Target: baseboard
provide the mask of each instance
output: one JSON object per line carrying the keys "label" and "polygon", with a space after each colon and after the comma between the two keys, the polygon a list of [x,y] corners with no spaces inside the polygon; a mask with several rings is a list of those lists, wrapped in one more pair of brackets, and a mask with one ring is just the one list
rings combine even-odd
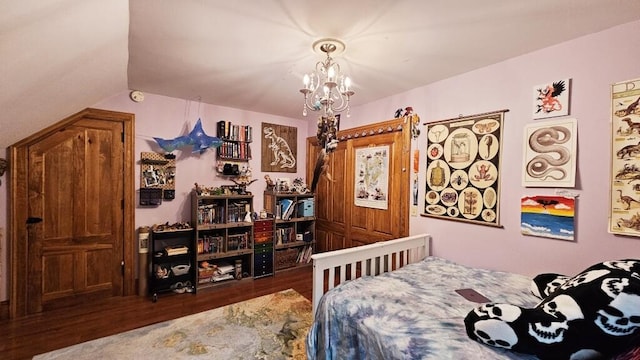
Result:
{"label": "baseboard", "polygon": [[6,301],[4,301],[0,302],[0,320],[8,320],[9,318],[9,303],[7,299]]}

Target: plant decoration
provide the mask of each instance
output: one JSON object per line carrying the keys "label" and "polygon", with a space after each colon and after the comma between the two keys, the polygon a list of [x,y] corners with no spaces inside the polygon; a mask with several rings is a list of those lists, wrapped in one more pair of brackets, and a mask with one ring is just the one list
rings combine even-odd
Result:
{"label": "plant decoration", "polygon": [[319,116],[317,124],[318,127],[317,134],[318,143],[321,149],[318,155],[314,169],[311,187],[311,192],[315,192],[319,180],[321,175],[324,175],[329,181],[333,181],[331,176],[328,172],[329,162],[329,155],[337,148],[338,142],[337,136],[338,126],[338,121],[336,116],[331,115],[329,116]]}
{"label": "plant decoration", "polygon": [[[8,166],[8,163],[6,159],[0,158],[0,176],[4,175],[5,172]],[[0,181],[0,186],[2,183],[0,179]]]}
{"label": "plant decoration", "polygon": [[179,148],[191,145],[193,153],[199,152],[201,155],[207,148],[216,148],[221,146],[222,142],[219,138],[210,136],[207,135],[202,128],[201,119],[199,119],[191,132],[187,135],[180,136],[172,139],[165,139],[154,137],[154,138],[160,147],[167,152],[170,153]]}

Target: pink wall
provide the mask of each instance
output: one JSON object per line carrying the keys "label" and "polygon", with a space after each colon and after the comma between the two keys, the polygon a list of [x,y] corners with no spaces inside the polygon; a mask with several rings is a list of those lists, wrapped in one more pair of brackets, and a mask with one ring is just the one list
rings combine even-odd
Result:
{"label": "pink wall", "polygon": [[[610,151],[610,84],[640,77],[640,47],[630,45],[637,43],[636,34],[640,33],[640,22],[634,22],[569,42],[528,54],[352,109],[349,127],[393,118],[394,109],[411,105],[424,123],[509,108],[505,117],[503,137],[501,192],[501,221],[503,229],[423,217],[412,217],[411,222],[411,234],[427,232],[433,235],[432,254],[463,263],[533,275],[542,272],[574,273],[595,262],[616,258],[640,257],[640,238],[617,236],[608,233]],[[521,184],[523,125],[533,122],[531,96],[535,85],[563,78],[572,78],[571,116],[578,120],[578,156],[576,189],[571,189],[578,194],[576,214],[576,240],[572,242],[520,235],[520,200],[522,196],[538,194],[553,195],[556,188],[523,188]],[[425,158],[426,138],[424,128],[416,144],[420,150],[420,194],[424,194],[426,165]]]}
{"label": "pink wall", "polygon": [[[298,127],[297,156],[297,173],[269,173],[272,178],[281,177],[288,177],[292,179],[305,176],[306,142],[306,120],[299,120],[217,106],[151,94],[146,94],[143,102],[135,103],[130,100],[126,91],[93,106],[96,108],[135,113],[135,128],[136,190],[140,185],[140,152],[162,151],[152,137],[173,138],[190,132],[200,117],[205,134],[216,137],[216,123],[220,120],[228,120],[237,125],[249,125],[253,127],[253,141],[251,145],[253,158],[249,163],[252,170],[252,178],[258,180],[247,187],[254,195],[254,210],[258,211],[263,208],[263,192],[266,186],[264,179],[265,173],[261,172],[260,154],[262,141],[261,126],[262,122]],[[182,221],[189,222],[191,217],[191,204],[190,195],[195,183],[207,186],[234,185],[231,181],[222,176],[218,176],[215,169],[216,159],[214,150],[208,150],[201,154],[191,152],[191,146],[176,151],[176,198],[171,201],[165,201],[159,206],[136,206],[135,223],[137,228],[141,226],[167,222],[172,223]]]}

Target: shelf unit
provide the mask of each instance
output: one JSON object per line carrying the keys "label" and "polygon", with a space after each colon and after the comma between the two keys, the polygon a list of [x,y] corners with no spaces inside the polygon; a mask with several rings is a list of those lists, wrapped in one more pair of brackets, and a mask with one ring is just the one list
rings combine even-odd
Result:
{"label": "shelf unit", "polygon": [[254,277],[256,278],[274,275],[273,274],[274,256],[273,242],[274,236],[274,223],[273,219],[261,219],[254,222]]}
{"label": "shelf unit", "polygon": [[196,263],[194,244],[194,229],[179,229],[181,230],[151,231],[151,244],[149,274],[149,292],[154,302],[157,301],[159,293],[172,291],[177,292],[195,292],[196,280],[195,262]]}
{"label": "shelf unit", "polygon": [[195,231],[197,274],[196,288],[199,289],[214,286],[225,283],[233,279],[238,280],[253,277],[253,223],[247,217],[253,213],[253,195],[200,195],[194,190],[192,194],[192,225]]}
{"label": "shelf unit", "polygon": [[249,161],[252,157],[251,153],[252,131],[252,127],[247,125],[233,125],[230,121],[220,120],[217,124],[217,136],[222,142],[221,146],[216,149],[216,156],[219,164],[217,168],[222,175],[235,176],[241,175],[242,169],[247,167]]}
{"label": "shelf unit", "polygon": [[264,191],[264,208],[273,215],[274,234],[273,238],[274,258],[274,267],[276,272],[281,270],[294,269],[298,267],[311,265],[311,256],[315,251],[315,220],[315,201],[314,194],[310,193],[305,194]]}

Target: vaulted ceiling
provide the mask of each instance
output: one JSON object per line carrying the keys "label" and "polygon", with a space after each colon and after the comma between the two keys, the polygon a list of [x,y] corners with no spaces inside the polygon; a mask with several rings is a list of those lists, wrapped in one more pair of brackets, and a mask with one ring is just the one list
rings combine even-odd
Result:
{"label": "vaulted ceiling", "polygon": [[302,117],[301,79],[323,56],[313,52],[312,43],[321,38],[332,37],[345,41],[346,51],[335,59],[354,80],[353,105],[359,105],[539,49],[628,22],[640,19],[640,0],[352,0],[348,1],[250,0],[238,1],[202,0],[23,0],[2,2],[0,14],[0,148],[5,147],[75,112],[128,89],[294,118]]}

